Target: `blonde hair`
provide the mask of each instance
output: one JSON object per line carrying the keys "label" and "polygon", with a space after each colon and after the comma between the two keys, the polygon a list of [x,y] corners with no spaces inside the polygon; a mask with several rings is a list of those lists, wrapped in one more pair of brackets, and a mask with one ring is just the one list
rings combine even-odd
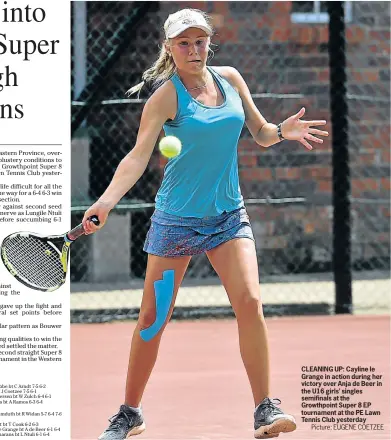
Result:
{"label": "blonde hair", "polygon": [[142,82],[130,88],[126,93],[128,97],[135,93],[140,92],[142,88],[146,82],[152,82],[155,86],[159,86],[169,79],[174,73],[176,69],[175,64],[171,55],[167,52],[165,44],[163,44],[158,59],[154,62],[152,66],[145,71],[142,76]]}
{"label": "blonde hair", "polygon": [[[162,45],[158,59],[142,74],[142,81],[129,89],[126,93],[128,97],[138,92],[139,93],[147,81],[152,83],[154,87],[158,87],[168,80],[176,71],[176,66],[171,55],[166,48],[167,39],[165,39]],[[212,29],[210,17],[203,11],[196,9],[189,9],[188,7],[187,11],[191,11],[199,13],[203,16],[208,24]],[[166,24],[169,19],[167,17]]]}

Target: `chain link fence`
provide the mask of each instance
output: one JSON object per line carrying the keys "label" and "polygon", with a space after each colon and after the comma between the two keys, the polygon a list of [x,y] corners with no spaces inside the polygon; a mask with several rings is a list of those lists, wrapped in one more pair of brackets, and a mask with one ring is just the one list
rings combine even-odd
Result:
{"label": "chain link fence", "polygon": [[[216,32],[212,40],[214,53],[210,65],[230,65],[236,67],[245,78],[257,106],[267,120],[277,123],[306,106],[306,118],[330,120],[328,34],[327,13],[323,2],[80,2],[72,2],[72,224],[79,222],[85,211],[106,189],[119,162],[135,144],[142,107],[152,90],[143,91],[138,99],[126,99],[125,91],[140,80],[142,72],[156,59],[162,40],[162,26],[168,14],[185,7],[201,8],[211,15]],[[332,229],[333,215],[331,138],[310,153],[295,142],[285,141],[271,149],[263,149],[254,142],[245,127],[240,140],[238,152],[241,187],[256,239],[262,295],[266,314],[329,313],[333,311],[335,296],[332,269]],[[390,183],[389,26],[390,14],[388,2],[345,2],[349,147],[351,175],[353,301],[354,311],[387,312],[389,306],[390,210],[389,199]],[[121,200],[102,231],[74,244],[71,257],[72,305],[74,321],[136,317],[140,303],[147,258],[142,248],[154,207],[154,198],[162,178],[165,161],[156,148],[146,171],[135,187]],[[231,314],[229,303],[216,275],[205,256],[195,256],[191,262],[178,296],[176,317]]]}
{"label": "chain link fence", "polygon": [[[390,4],[386,2],[375,2],[370,5],[355,1],[352,19],[357,18],[355,25],[347,29],[348,91],[349,143],[351,174],[352,249],[353,280],[358,279],[360,273],[367,271],[375,275],[379,271],[386,270],[389,276],[390,248],[390,72],[389,68],[390,52]],[[367,306],[377,294],[375,281],[366,293],[365,301],[360,307]]]}

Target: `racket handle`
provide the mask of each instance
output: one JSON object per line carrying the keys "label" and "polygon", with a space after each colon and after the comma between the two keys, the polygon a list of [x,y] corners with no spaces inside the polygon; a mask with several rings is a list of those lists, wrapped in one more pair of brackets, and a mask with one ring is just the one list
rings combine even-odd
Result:
{"label": "racket handle", "polygon": [[[85,234],[85,231],[82,223],[80,223],[80,224],[71,230],[66,234],[66,238],[70,241],[74,241],[80,237],[81,236]],[[97,226],[99,226],[100,222],[97,216],[93,215],[87,219],[91,221]]]}

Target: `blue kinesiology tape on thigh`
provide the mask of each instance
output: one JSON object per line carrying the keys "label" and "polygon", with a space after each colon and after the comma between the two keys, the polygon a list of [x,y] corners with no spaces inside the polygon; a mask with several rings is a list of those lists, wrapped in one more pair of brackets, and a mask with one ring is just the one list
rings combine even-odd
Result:
{"label": "blue kinesiology tape on thigh", "polygon": [[159,333],[167,318],[170,308],[174,293],[174,282],[175,278],[174,276],[175,270],[167,270],[163,272],[163,278],[154,282],[156,318],[154,323],[149,327],[140,331],[141,338],[145,341],[149,341]]}

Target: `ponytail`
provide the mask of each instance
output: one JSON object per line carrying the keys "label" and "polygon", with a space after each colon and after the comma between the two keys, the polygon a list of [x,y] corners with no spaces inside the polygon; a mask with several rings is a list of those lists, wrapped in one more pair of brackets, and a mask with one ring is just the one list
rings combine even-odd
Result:
{"label": "ponytail", "polygon": [[152,82],[154,86],[159,86],[169,79],[174,73],[176,69],[176,67],[172,57],[166,50],[165,44],[163,44],[158,58],[151,67],[144,72],[142,76],[142,82],[130,88],[126,93],[127,96],[130,96],[138,92],[139,93],[146,82]]}

